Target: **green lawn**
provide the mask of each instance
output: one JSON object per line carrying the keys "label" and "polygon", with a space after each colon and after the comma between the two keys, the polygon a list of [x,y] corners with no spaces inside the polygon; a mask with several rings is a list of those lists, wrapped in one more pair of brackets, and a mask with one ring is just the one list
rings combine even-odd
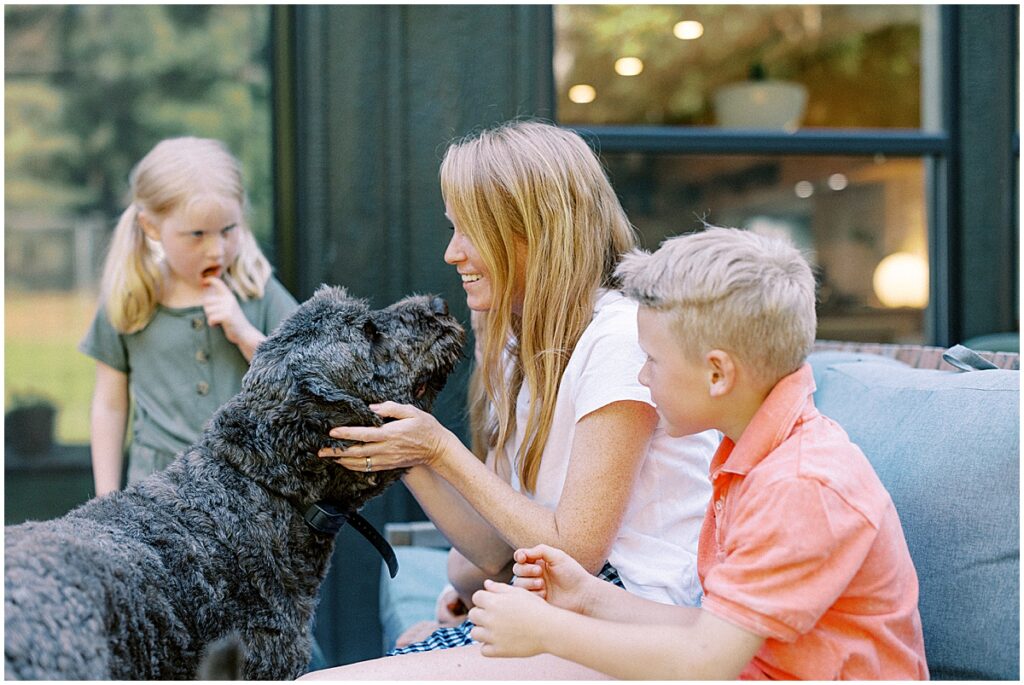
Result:
{"label": "green lawn", "polygon": [[28,394],[40,394],[49,398],[58,409],[56,431],[57,440],[64,443],[89,443],[89,411],[95,366],[92,360],[77,350],[77,345],[87,329],[96,307],[95,296],[91,293],[28,293],[9,290],[5,292],[4,369],[5,410],[11,409],[13,397]]}

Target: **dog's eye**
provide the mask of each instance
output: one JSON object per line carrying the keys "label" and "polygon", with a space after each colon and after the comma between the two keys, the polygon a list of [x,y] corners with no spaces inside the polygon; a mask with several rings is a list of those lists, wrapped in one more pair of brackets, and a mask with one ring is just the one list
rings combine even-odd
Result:
{"label": "dog's eye", "polygon": [[379,331],[373,321],[368,319],[363,325],[363,331],[366,338],[372,342],[375,342],[379,337]]}

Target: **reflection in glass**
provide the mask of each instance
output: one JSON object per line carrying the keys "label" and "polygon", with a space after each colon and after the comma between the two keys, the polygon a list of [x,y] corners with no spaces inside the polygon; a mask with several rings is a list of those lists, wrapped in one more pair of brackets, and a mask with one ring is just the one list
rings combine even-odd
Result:
{"label": "reflection in glass", "polygon": [[786,236],[805,252],[815,265],[819,284],[819,337],[825,339],[922,343],[924,338],[924,313],[928,290],[928,257],[925,200],[925,164],[920,158],[797,156],[793,157],[656,155],[636,153],[605,153],[602,157],[627,212],[648,249],[654,249],[665,237],[701,229],[703,222]]}
{"label": "reflection in glass", "polygon": [[[792,130],[798,127],[921,128],[922,73],[930,67],[922,57],[922,25],[929,26],[934,7],[909,5],[585,5],[555,5],[555,71],[558,119],[565,124],[721,125]],[[642,72],[624,76],[614,67],[623,57],[642,61]],[[594,97],[585,101],[569,98],[569,89],[578,83],[592,86]]]}

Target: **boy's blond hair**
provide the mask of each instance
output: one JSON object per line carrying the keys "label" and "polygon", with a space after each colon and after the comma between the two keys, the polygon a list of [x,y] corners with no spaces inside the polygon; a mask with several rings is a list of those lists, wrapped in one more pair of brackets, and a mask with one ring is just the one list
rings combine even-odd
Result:
{"label": "boy's blond hair", "polygon": [[[500,453],[516,432],[516,399],[524,382],[529,389],[531,400],[519,454],[510,456],[527,491],[534,492],[542,454],[551,429],[559,385],[570,356],[591,317],[598,287],[618,287],[613,272],[620,255],[636,245],[636,236],[596,155],[576,132],[538,121],[512,121],[476,133],[452,144],[446,151],[440,170],[442,196],[451,215],[479,253],[495,286],[490,310],[480,315],[475,327],[481,351],[479,367],[475,375],[474,444]],[[526,245],[525,294],[521,317],[513,312],[514,284],[517,280],[516,250]]]}
{"label": "boy's blond hair", "polygon": [[139,221],[140,210],[160,220],[204,196],[213,196],[227,202],[237,203],[243,215],[239,225],[239,249],[234,261],[226,267],[223,280],[242,300],[263,298],[265,286],[271,274],[271,266],[261,251],[245,219],[247,204],[239,162],[220,141],[193,137],[163,139],[130,172],[131,204],[124,210],[115,229],[104,266],[101,282],[101,301],[105,304],[108,318],[116,331],[127,334],[139,331],[149,323],[159,302],[163,278],[161,267],[163,253],[159,244],[146,238]]}
{"label": "boy's blond hair", "polygon": [[637,250],[624,257],[615,274],[622,279],[624,293],[644,306],[671,313],[681,350],[692,361],[699,361],[708,350],[720,349],[738,357],[758,379],[772,384],[800,367],[814,342],[816,331],[815,284],[811,266],[790,242],[738,229],[709,226],[704,231],[667,239],[653,255]]}

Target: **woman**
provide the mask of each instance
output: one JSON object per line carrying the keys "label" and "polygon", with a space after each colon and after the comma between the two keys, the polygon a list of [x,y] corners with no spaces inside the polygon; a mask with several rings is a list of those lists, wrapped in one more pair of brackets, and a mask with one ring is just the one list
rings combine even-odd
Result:
{"label": "woman", "polygon": [[[719,438],[714,432],[674,439],[666,435],[646,390],[636,379],[645,358],[637,343],[636,306],[617,292],[613,272],[621,254],[635,247],[635,235],[596,156],[576,133],[543,123],[518,121],[491,128],[449,146],[441,167],[442,192],[453,233],[443,258],[459,272],[478,333],[476,374],[485,391],[486,405],[473,428],[488,452],[483,463],[430,414],[390,402],[370,407],[381,417],[394,419],[380,427],[338,427],[330,437],[358,442],[342,450],[327,447],[319,454],[357,472],[410,467],[403,480],[427,514],[454,546],[449,579],[466,606],[485,578],[509,580],[513,549],[540,543],[563,547],[583,566],[641,596],[666,603],[696,604],[700,596],[695,557],[698,533],[709,494],[708,463]],[[422,667],[416,659],[428,659],[434,674],[453,664],[465,678],[464,659],[474,660],[473,651],[394,658],[321,672],[322,677],[403,677]],[[470,643],[467,629],[436,633],[430,641],[407,649],[417,651]]]}

